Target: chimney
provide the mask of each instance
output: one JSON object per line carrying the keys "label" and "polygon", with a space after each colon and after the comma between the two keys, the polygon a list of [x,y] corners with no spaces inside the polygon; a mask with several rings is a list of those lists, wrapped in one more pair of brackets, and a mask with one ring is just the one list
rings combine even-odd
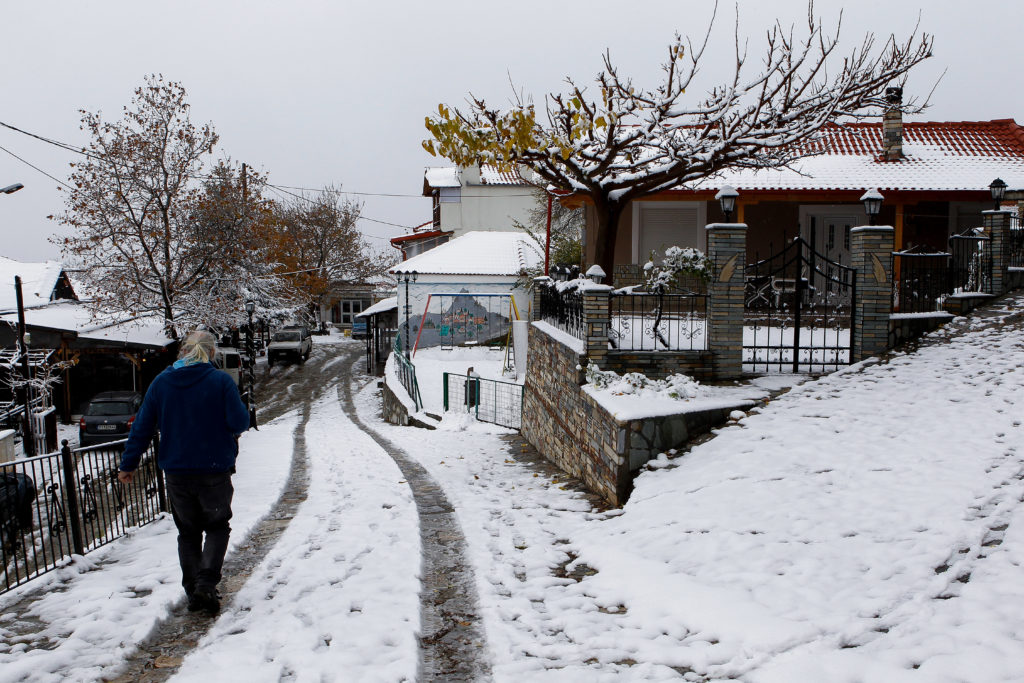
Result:
{"label": "chimney", "polygon": [[882,158],[886,161],[896,161],[903,158],[902,146],[903,136],[902,105],[902,96],[903,92],[901,87],[890,87],[885,90],[886,108],[883,117],[883,143]]}

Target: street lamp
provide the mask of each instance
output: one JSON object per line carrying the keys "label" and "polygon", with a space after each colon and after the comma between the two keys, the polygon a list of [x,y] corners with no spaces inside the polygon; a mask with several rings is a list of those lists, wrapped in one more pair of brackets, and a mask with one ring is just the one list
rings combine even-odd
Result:
{"label": "street lamp", "polygon": [[20,183],[16,183],[5,187],[0,188],[0,193],[7,194],[11,194],[19,190],[23,189],[24,185]]}
{"label": "street lamp", "polygon": [[999,211],[1007,188],[1007,184],[999,178],[997,178],[989,185],[990,193],[995,205],[994,209]]}
{"label": "street lamp", "polygon": [[723,185],[714,198],[720,202],[721,208],[725,216],[725,222],[730,224],[732,214],[735,209],[736,201],[739,193],[736,189],[728,185]]}
{"label": "street lamp", "polygon": [[859,200],[864,204],[865,211],[868,217],[869,225],[874,226],[876,223],[876,218],[880,211],[881,205],[884,198],[876,189],[866,191]]}
{"label": "street lamp", "polygon": [[253,392],[255,379],[254,376],[255,354],[253,335],[253,315],[255,308],[255,302],[250,299],[244,303],[244,308],[248,317],[248,322],[246,338],[246,351],[248,367],[246,373],[247,377],[246,402],[250,415],[250,421],[251,425],[255,425],[255,409]]}
{"label": "street lamp", "polygon": [[410,359],[409,348],[409,322],[411,310],[411,305],[409,295],[409,285],[410,281],[415,283],[418,275],[417,271],[413,270],[402,275],[401,279],[404,283],[405,287],[405,303],[404,307],[405,321],[405,332],[403,335],[403,341],[406,360]]}

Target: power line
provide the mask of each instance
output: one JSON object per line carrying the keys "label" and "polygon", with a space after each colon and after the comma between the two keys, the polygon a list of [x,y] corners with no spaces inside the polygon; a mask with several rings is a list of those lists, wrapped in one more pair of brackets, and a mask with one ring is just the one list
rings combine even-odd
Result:
{"label": "power line", "polygon": [[[0,126],[74,153],[93,159],[103,161],[102,157],[70,144],[30,132],[4,122],[0,120]],[[398,198],[413,198],[420,199],[429,198],[421,194],[403,193],[370,192],[339,190],[341,194],[361,196],[372,196]],[[325,188],[312,188],[279,184],[273,184],[280,190],[297,190],[307,192],[321,192]],[[487,194],[470,194],[462,193],[461,196],[465,198],[475,198],[492,199],[500,197]],[[209,174],[189,174],[188,177],[199,180],[217,179],[217,177]],[[526,197],[533,196],[533,192],[519,194],[504,194],[499,198],[517,197]]]}
{"label": "power line", "polygon": [[[311,203],[315,203],[316,200],[295,193],[285,189],[280,186],[269,183],[265,183],[266,186],[280,195],[283,193],[297,199]],[[361,213],[356,220],[364,220],[400,228],[412,230],[416,228],[412,226],[408,226],[389,222],[364,216]],[[364,237],[390,241],[391,238],[362,233]]]}
{"label": "power line", "polygon": [[57,178],[36,166],[14,153],[0,145],[0,149],[43,175],[58,183],[62,187],[69,190],[72,189],[63,182],[57,179]]}

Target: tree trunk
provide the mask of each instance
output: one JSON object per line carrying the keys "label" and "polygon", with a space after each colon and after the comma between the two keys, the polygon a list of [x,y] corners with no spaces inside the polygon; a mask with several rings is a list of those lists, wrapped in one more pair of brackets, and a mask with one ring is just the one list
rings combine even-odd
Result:
{"label": "tree trunk", "polygon": [[606,272],[606,283],[612,284],[615,261],[615,251],[619,229],[619,222],[624,208],[619,202],[611,202],[604,198],[595,197],[595,211],[597,222],[597,227],[594,240],[595,246],[595,253],[594,262]]}

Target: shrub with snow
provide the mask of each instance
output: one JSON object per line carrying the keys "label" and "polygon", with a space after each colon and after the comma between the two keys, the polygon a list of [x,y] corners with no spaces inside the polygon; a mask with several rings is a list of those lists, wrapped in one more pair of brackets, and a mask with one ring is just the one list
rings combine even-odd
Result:
{"label": "shrub with snow", "polygon": [[649,398],[670,398],[678,400],[685,400],[695,398],[700,390],[699,382],[683,374],[674,374],[663,380],[653,380],[640,373],[627,373],[621,376],[613,371],[602,371],[594,364],[589,364],[586,370],[586,381],[599,390],[606,391],[613,395],[630,395]]}
{"label": "shrub with snow", "polygon": [[648,291],[655,293],[664,293],[682,276],[689,276],[707,280],[711,273],[711,263],[704,253],[697,249],[672,246],[667,248],[660,265],[655,265],[653,253],[644,267],[645,282]]}

